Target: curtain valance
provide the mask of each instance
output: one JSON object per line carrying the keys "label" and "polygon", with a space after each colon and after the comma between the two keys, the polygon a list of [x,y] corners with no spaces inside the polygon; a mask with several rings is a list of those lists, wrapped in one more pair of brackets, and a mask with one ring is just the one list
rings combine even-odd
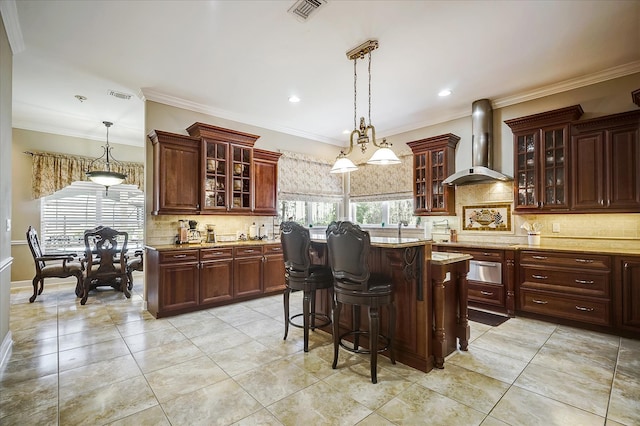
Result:
{"label": "curtain valance", "polygon": [[[64,154],[44,152],[32,152],[32,194],[35,199],[50,195],[76,181],[87,181],[86,172],[88,167],[94,159],[92,158]],[[128,175],[124,183],[138,186],[140,190],[144,191],[144,167],[142,163],[130,162],[110,162],[111,170]],[[106,162],[101,160],[94,162],[92,169],[106,170]]]}
{"label": "curtain valance", "polygon": [[383,166],[364,164],[358,165],[359,169],[350,173],[350,199],[364,201],[372,201],[413,198],[413,155],[407,155],[399,157],[402,162],[401,164]]}
{"label": "curtain valance", "polygon": [[278,163],[278,199],[283,200],[320,201],[341,201],[343,194],[343,183],[342,176],[329,173],[332,166],[330,162],[298,153],[283,151]]}

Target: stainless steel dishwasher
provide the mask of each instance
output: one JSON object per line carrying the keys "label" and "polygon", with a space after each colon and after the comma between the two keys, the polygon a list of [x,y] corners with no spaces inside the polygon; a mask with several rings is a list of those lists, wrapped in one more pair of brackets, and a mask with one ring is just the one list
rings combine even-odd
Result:
{"label": "stainless steel dishwasher", "polygon": [[481,283],[488,283],[502,285],[502,264],[498,262],[475,260],[470,260],[469,272],[467,277],[469,281],[475,281]]}

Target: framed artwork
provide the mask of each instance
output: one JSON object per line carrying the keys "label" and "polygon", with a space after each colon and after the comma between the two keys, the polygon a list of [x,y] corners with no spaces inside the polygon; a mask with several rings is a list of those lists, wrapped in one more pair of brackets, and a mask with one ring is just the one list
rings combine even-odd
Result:
{"label": "framed artwork", "polygon": [[511,204],[488,204],[486,205],[463,206],[463,224],[462,229],[466,231],[495,231],[512,232],[512,227]]}

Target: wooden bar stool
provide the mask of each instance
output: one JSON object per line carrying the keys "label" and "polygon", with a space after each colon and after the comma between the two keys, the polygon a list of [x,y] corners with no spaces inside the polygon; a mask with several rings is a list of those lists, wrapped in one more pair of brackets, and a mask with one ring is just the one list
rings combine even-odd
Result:
{"label": "wooden bar stool", "polygon": [[[345,221],[331,223],[326,230],[329,262],[334,279],[335,305],[333,311],[333,324],[334,352],[333,369],[337,368],[338,354],[340,346],[351,352],[370,354],[371,379],[373,384],[377,383],[377,357],[378,353],[388,349],[391,362],[395,365],[395,357],[393,347],[393,341],[395,326],[395,307],[391,282],[384,277],[375,277],[370,274],[368,263],[368,257],[370,249],[370,236],[368,232],[363,231],[358,225]],[[340,335],[340,314],[343,304],[353,305],[352,327],[350,331]],[[387,306],[389,313],[389,327],[388,336],[380,336],[380,325],[379,310],[381,306]],[[360,331],[360,306],[368,306],[369,331]],[[369,336],[369,349],[360,349],[359,344],[359,336]],[[353,336],[353,347],[343,343],[343,339],[349,335]],[[380,337],[385,344],[383,348],[379,348]]]}
{"label": "wooden bar stool", "polygon": [[[327,315],[316,313],[315,305],[316,297],[316,290],[323,289],[329,289],[333,300],[333,278],[330,268],[320,265],[311,264],[309,252],[311,243],[309,231],[296,222],[288,221],[280,224],[280,237],[284,255],[285,271],[284,310],[285,328],[284,341],[288,334],[289,324],[304,329],[304,351],[308,353],[309,329],[313,330],[317,327],[322,327],[331,324],[331,318]],[[291,316],[289,312],[289,301],[291,291],[300,291],[304,291],[303,304],[303,313]],[[303,320],[302,324],[293,321],[300,316]]]}

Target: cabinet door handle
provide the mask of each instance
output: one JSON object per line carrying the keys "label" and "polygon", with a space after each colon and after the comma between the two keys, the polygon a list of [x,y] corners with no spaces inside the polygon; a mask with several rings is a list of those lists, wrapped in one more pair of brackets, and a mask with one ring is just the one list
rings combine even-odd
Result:
{"label": "cabinet door handle", "polygon": [[580,311],[589,312],[595,311],[594,310],[594,308],[580,306],[576,305],[575,308]]}
{"label": "cabinet door handle", "polygon": [[252,249],[253,250],[246,250],[243,252],[248,253],[252,253],[256,251]]}
{"label": "cabinet door handle", "polygon": [[279,251],[283,250],[279,247],[275,248],[270,249],[273,251]]}
{"label": "cabinet door handle", "polygon": [[549,277],[547,276],[532,274],[532,277],[536,279],[546,279]]}
{"label": "cabinet door handle", "polygon": [[492,296],[494,293],[493,292],[481,291],[480,293],[483,295],[488,296]]}
{"label": "cabinet door handle", "polygon": [[545,260],[548,258],[545,256],[539,256],[535,255],[531,257],[534,259],[541,260]]}
{"label": "cabinet door handle", "polygon": [[587,280],[575,279],[575,282],[579,284],[594,284],[594,280]]}
{"label": "cabinet door handle", "polygon": [[188,256],[185,254],[181,254],[179,255],[173,255],[174,258],[184,258]]}
{"label": "cabinet door handle", "polygon": [[211,254],[216,255],[222,255],[225,253],[223,252],[214,252]]}
{"label": "cabinet door handle", "polygon": [[595,261],[591,259],[586,259],[576,258],[575,261],[579,263],[592,263]]}
{"label": "cabinet door handle", "polygon": [[548,302],[543,300],[533,299],[532,300],[533,302],[537,304],[541,304],[544,305],[548,304]]}
{"label": "cabinet door handle", "polygon": [[496,267],[496,268],[502,264],[496,262],[478,261],[474,261],[476,265],[480,266],[491,267]]}

